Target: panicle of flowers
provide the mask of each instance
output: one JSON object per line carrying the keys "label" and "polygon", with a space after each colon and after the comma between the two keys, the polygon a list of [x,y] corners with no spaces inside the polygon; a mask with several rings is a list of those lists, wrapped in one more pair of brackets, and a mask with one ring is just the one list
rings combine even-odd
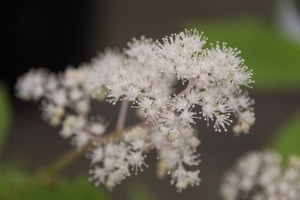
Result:
{"label": "panicle of flowers", "polygon": [[[255,102],[248,97],[246,92],[242,93],[240,86],[244,85],[249,86],[253,81],[251,80],[252,70],[247,71],[247,67],[243,65],[243,60],[238,56],[240,52],[235,49],[230,48],[224,43],[222,47],[218,44],[210,49],[201,49],[207,39],[202,39],[202,34],[200,35],[195,31],[185,31],[177,35],[175,34],[169,37],[164,38],[163,43],[158,43],[155,53],[156,55],[156,66],[162,70],[175,75],[184,82],[188,81],[186,89],[175,96],[169,105],[172,109],[162,114],[170,116],[171,110],[180,111],[170,121],[176,120],[187,125],[194,123],[194,119],[202,117],[206,120],[209,126],[210,121],[215,121],[214,126],[215,130],[221,132],[221,129],[227,131],[226,126],[233,122],[229,117],[232,112],[238,118],[237,123],[233,129],[236,134],[244,133],[248,133],[249,129],[253,124],[255,120],[252,106]],[[196,106],[201,106],[202,110],[199,117],[191,110]],[[192,46],[185,43],[188,41],[193,41],[197,44]]]}
{"label": "panicle of flowers", "polygon": [[90,171],[90,180],[95,181],[95,185],[103,184],[110,189],[112,189],[123,180],[131,175],[130,171],[134,171],[135,176],[139,170],[143,172],[143,167],[149,167],[145,162],[146,155],[144,154],[150,149],[155,149],[158,153],[158,157],[157,174],[159,178],[164,178],[167,174],[171,175],[172,179],[171,183],[176,185],[178,192],[190,185],[192,186],[199,185],[200,179],[198,176],[199,170],[192,171],[185,168],[185,167],[196,166],[200,163],[199,156],[196,152],[196,149],[200,143],[199,139],[193,134],[192,130],[182,127],[182,131],[183,135],[173,142],[170,142],[167,138],[162,135],[157,127],[145,128],[138,126],[124,133],[121,139],[117,142],[105,144],[99,144],[88,153],[87,157],[91,159],[93,167]]}
{"label": "panicle of flowers", "polygon": [[221,195],[224,200],[247,199],[263,200],[268,199],[285,199],[294,200],[299,199],[300,191],[300,159],[297,155],[292,155],[288,158],[288,162],[285,164],[280,154],[272,151],[265,150],[263,151],[256,151],[247,154],[238,160],[236,164],[225,176],[221,185]]}
{"label": "panicle of flowers", "polygon": [[[225,43],[213,45],[209,48],[204,48],[207,39],[196,30],[186,30],[179,33],[164,37],[161,42],[150,39],[143,36],[139,39],[134,38],[123,50],[107,48],[103,53],[99,53],[89,62],[83,64],[78,68],[69,67],[65,72],[57,74],[51,73],[45,69],[32,69],[26,74],[19,78],[16,87],[16,95],[25,100],[39,101],[43,119],[53,126],[61,126],[60,134],[64,139],[69,139],[72,145],[81,148],[88,144],[92,144],[93,148],[88,151],[87,156],[91,161],[90,180],[94,181],[96,185],[102,184],[111,190],[131,174],[133,170],[135,175],[146,167],[146,154],[150,149],[154,149],[158,152],[157,173],[160,178],[170,175],[172,184],[180,191],[190,186],[200,185],[199,170],[192,169],[200,163],[197,147],[201,144],[193,128],[199,119],[204,119],[209,126],[212,122],[216,132],[227,131],[227,127],[233,123],[233,117],[237,118],[236,123],[233,127],[234,134],[247,133],[255,120],[253,108],[254,102],[247,93],[242,91],[242,86],[250,87],[252,72],[245,66],[238,50],[228,47]],[[117,134],[106,134],[107,123],[101,116],[90,116],[91,100],[105,100],[113,105],[121,101],[125,106],[131,103],[131,107],[136,109],[144,122],[131,130],[124,129],[123,124],[127,109],[121,110],[116,129]],[[174,86],[179,81],[186,87],[181,91],[176,91]]]}
{"label": "panicle of flowers", "polygon": [[149,136],[145,129],[140,128],[142,127],[137,127],[129,131],[124,133],[122,139],[117,142],[105,144],[99,144],[88,153],[87,155],[91,160],[93,167],[90,171],[91,176],[90,179],[91,181],[95,181],[95,185],[103,184],[110,190],[118,184],[127,177],[131,175],[130,169],[134,171],[137,175],[139,170],[143,172],[143,167],[149,167],[145,162],[145,157],[147,156],[143,153],[149,146]]}
{"label": "panicle of flowers", "polygon": [[30,71],[18,79],[16,86],[16,95],[20,98],[26,100],[40,101],[40,108],[42,111],[42,118],[52,126],[57,126],[61,125],[62,128],[59,134],[65,139],[71,138],[71,144],[72,144],[79,148],[83,147],[91,139],[99,136],[106,131],[107,123],[99,117],[89,117],[91,96],[87,89],[86,83],[88,72],[87,68],[80,67],[78,68],[68,67],[65,71],[58,74],[51,73],[45,69],[30,69]]}
{"label": "panicle of flowers", "polygon": [[[157,174],[160,178],[164,178],[167,174],[171,175],[171,184],[175,184],[178,192],[180,192],[188,186],[192,186],[199,185],[201,179],[198,177],[201,170],[193,170],[188,169],[194,166],[198,166],[200,162],[200,154],[197,154],[196,149],[200,144],[200,140],[196,136],[194,132],[189,128],[181,124],[178,130],[169,131],[165,128],[161,126],[160,130],[157,128],[156,132],[161,132],[164,134],[153,134],[152,139],[152,144],[156,149],[158,153],[158,157]],[[165,133],[168,136],[164,136]],[[178,134],[181,133],[181,135]]]}
{"label": "panicle of flowers", "polygon": [[[237,122],[233,129],[236,134],[247,133],[255,120],[253,109],[254,101],[248,97],[248,92],[242,92],[241,85],[248,86],[254,81],[251,80],[252,72],[243,63],[243,59],[238,56],[241,51],[227,47],[225,43],[221,46],[218,44],[209,49],[202,49],[206,41],[196,30],[186,30],[186,31],[163,38],[163,43],[158,42],[154,43],[151,39],[146,39],[142,36],[140,40],[135,39],[128,44],[129,48],[124,50],[123,59],[119,58],[121,55],[117,53],[112,54],[110,51],[103,55],[96,59],[97,61],[90,79],[91,85],[98,86],[93,89],[95,95],[105,92],[107,97],[107,101],[114,104],[120,100],[133,101],[134,107],[142,110],[147,121],[154,122],[159,126],[163,125],[170,129],[177,129],[178,124],[182,123],[189,127],[202,117],[209,123],[214,121],[214,129],[220,133],[222,129],[227,131],[226,127],[233,122],[230,116],[232,114],[237,117]],[[186,88],[182,91],[176,94],[171,86],[174,85],[174,81],[176,77],[184,83],[188,82]],[[192,111],[197,106],[203,109],[200,113]],[[109,67],[108,63],[115,63],[113,67]],[[99,78],[104,75],[106,78]],[[115,59],[116,55],[119,59]],[[108,76],[110,80],[106,80]]]}

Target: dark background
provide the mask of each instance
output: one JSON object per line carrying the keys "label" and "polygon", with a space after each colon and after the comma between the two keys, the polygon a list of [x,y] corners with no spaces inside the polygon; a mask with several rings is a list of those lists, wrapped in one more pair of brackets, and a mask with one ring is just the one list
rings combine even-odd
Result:
{"label": "dark background", "polygon": [[[84,61],[88,61],[91,55],[87,55],[87,32],[90,25],[90,1],[71,1],[67,0],[57,1],[49,0],[37,1],[14,1],[7,1],[6,4],[1,6],[1,21],[1,63],[2,67],[1,78],[7,81],[10,86],[14,84],[17,76],[23,75],[27,70],[32,67],[36,68],[41,67],[49,68],[54,71],[64,70],[67,65],[77,65]],[[103,20],[102,15],[98,20]],[[105,29],[102,25],[101,29]]]}
{"label": "dark background", "polygon": [[[23,74],[30,68],[46,67],[56,72],[63,70],[69,65],[77,66],[81,63],[88,61],[99,51],[103,51],[106,46],[123,48],[132,37],[139,37],[143,35],[157,39],[182,30],[184,21],[191,19],[197,19],[202,20],[238,17],[248,15],[262,20],[268,23],[273,23],[275,1],[271,0],[197,0],[168,0],[162,1],[158,0],[144,1],[135,0],[127,1],[118,0],[112,1],[104,0],[76,1],[67,0],[55,1],[51,0],[35,1],[21,1],[12,0],[1,6],[1,67],[0,80],[4,80],[9,89],[14,115],[9,137],[0,162],[4,162],[13,159],[18,159],[25,163],[25,169],[32,172],[49,163],[66,150],[70,148],[69,144],[58,135],[58,130],[50,127],[40,119],[40,112],[35,104],[15,99],[13,88],[17,77]],[[163,181],[156,180],[154,171],[155,154],[149,155],[150,168],[139,175],[145,181],[149,188],[158,199],[218,199],[218,188],[221,176],[241,154],[247,151],[263,147],[270,135],[287,117],[292,115],[300,100],[300,94],[257,94],[253,95],[249,94],[257,101],[255,107],[257,120],[249,135],[234,137],[232,133],[215,133],[211,127],[207,128],[204,122],[198,124],[201,142],[199,150],[201,154],[200,175],[202,179],[200,186],[188,189],[181,194],[176,193],[176,189],[169,184],[169,178]],[[69,177],[73,177],[79,174],[87,175],[88,161],[82,158],[66,169],[62,174]],[[113,107],[109,106],[97,108],[102,115],[113,121],[117,114],[118,106]],[[125,180],[121,186],[117,186],[111,195],[116,199],[126,199],[126,184],[129,180]],[[129,117],[128,123],[133,123],[133,118]],[[133,116],[133,112],[128,115]]]}
{"label": "dark background", "polygon": [[123,48],[132,37],[139,37],[143,35],[157,39],[183,29],[183,21],[190,19],[204,19],[237,17],[241,15],[252,15],[269,22],[272,20],[273,0],[258,1],[244,0],[245,1],[235,0],[220,1],[216,0],[207,1],[203,0],[193,0],[183,1],[179,0],[151,1],[140,1],[136,0],[126,1],[117,0],[113,1],[98,0],[77,0],[73,1],[69,0],[45,0],[41,1],[35,0],[29,1],[13,0],[7,2],[1,6],[1,62],[2,70],[0,78],[6,80],[10,86],[15,83],[16,77],[21,75],[27,71],[30,67],[44,67],[49,68],[54,71],[64,70],[67,65],[72,65],[77,66],[83,62],[89,61],[91,57],[95,55],[97,51],[102,51],[107,46]]}

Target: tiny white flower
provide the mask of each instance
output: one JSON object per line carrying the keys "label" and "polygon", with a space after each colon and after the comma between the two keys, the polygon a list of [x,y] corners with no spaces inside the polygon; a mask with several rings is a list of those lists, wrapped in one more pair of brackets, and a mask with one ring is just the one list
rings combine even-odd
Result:
{"label": "tiny white flower", "polygon": [[92,154],[89,154],[90,159],[91,157],[91,163],[93,164],[97,164],[95,163],[101,162],[104,156],[103,150],[102,147],[97,147],[90,153]]}
{"label": "tiny white flower", "polygon": [[144,162],[145,155],[144,157],[140,151],[136,151],[138,152],[130,152],[130,153],[127,158],[127,159],[129,163],[132,166],[132,170],[136,171],[135,172],[135,174],[137,174],[139,169],[142,171],[143,171],[142,167],[143,165],[147,167],[149,166]]}
{"label": "tiny white flower", "polygon": [[217,108],[213,105],[209,103],[205,104],[202,108],[202,115],[206,121],[207,123],[207,125],[209,125],[209,121],[214,119],[214,116],[217,111]]}
{"label": "tiny white flower", "polygon": [[139,138],[134,138],[136,139],[133,139],[130,143],[134,151],[135,150],[142,150],[145,146],[145,141],[143,139]]}
{"label": "tiny white flower", "polygon": [[18,81],[15,87],[16,89],[16,96],[25,100],[39,100],[45,93],[44,84],[46,83],[46,79],[48,74],[48,70],[40,68],[42,69],[32,69],[28,72],[22,76],[18,78]]}
{"label": "tiny white flower", "polygon": [[61,106],[65,106],[67,102],[67,99],[66,90],[61,88],[61,89],[56,90],[52,92],[50,97],[51,99],[56,105]]}
{"label": "tiny white flower", "polygon": [[71,137],[74,133],[74,125],[76,122],[76,116],[72,115],[70,115],[66,117],[64,121],[62,126],[63,126],[62,130],[61,130],[60,134],[63,138],[67,138]]}
{"label": "tiny white flower", "polygon": [[93,134],[98,135],[102,135],[106,130],[106,125],[102,123],[98,122],[92,122],[89,128],[90,132]]}
{"label": "tiny white flower", "polygon": [[79,149],[81,148],[88,143],[89,139],[90,139],[88,134],[83,131],[79,130],[77,130],[73,137],[71,139],[71,144],[72,144],[78,148]]}
{"label": "tiny white flower", "polygon": [[171,129],[173,130],[168,131],[167,138],[169,141],[173,142],[177,140],[180,136],[180,132],[176,129]]}

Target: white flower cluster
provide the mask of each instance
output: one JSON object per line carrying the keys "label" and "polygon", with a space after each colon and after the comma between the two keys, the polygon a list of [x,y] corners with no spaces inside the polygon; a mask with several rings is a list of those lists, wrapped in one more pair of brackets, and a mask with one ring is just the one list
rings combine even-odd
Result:
{"label": "white flower cluster", "polygon": [[[78,68],[69,68],[63,73],[57,75],[50,73],[44,69],[33,69],[19,79],[16,85],[17,96],[25,100],[41,101],[41,107],[44,119],[52,125],[62,125],[61,135],[65,138],[71,138],[71,143],[80,148],[90,143],[96,146],[88,155],[92,163],[91,178],[97,185],[101,183],[111,189],[130,174],[129,168],[133,168],[136,174],[145,165],[145,154],[149,149],[156,149],[159,155],[158,166],[158,176],[163,177],[167,174],[171,175],[172,181],[180,192],[188,186],[198,185],[200,181],[198,177],[199,171],[189,171],[186,167],[198,165],[200,161],[195,149],[201,144],[192,128],[197,119],[205,118],[208,126],[212,122],[216,131],[220,132],[233,122],[231,115],[237,117],[237,123],[233,126],[233,130],[236,134],[247,133],[255,120],[253,109],[254,101],[249,97],[247,92],[242,92],[241,86],[250,86],[252,73],[243,63],[238,51],[224,45],[212,45],[210,49],[203,48],[207,40],[195,30],[188,30],[163,38],[162,43],[148,39],[143,36],[128,43],[128,47],[121,51],[114,49],[107,49],[104,53],[100,53],[88,63],[83,64]],[[114,137],[105,134],[107,125],[102,117],[89,116],[91,99],[108,101],[113,104],[122,101],[121,110],[117,122],[116,132],[122,132],[124,136]],[[139,125],[134,129],[124,131],[124,123],[126,115],[126,107],[130,101],[133,108],[137,108],[145,123]],[[174,86],[178,81],[187,86],[182,91],[176,92]]]}
{"label": "white flower cluster", "polygon": [[16,96],[25,100],[41,101],[40,107],[42,111],[42,118],[51,125],[54,126],[62,125],[62,129],[60,133],[63,138],[68,138],[72,137],[72,143],[79,148],[83,146],[92,138],[105,132],[107,124],[99,117],[94,117],[88,119],[90,108],[91,95],[87,92],[86,82],[88,70],[84,68],[75,68],[69,67],[65,72],[57,75],[49,72],[47,69],[32,69],[27,73],[18,79],[16,86]]}
{"label": "white flower cluster", "polygon": [[[202,116],[209,126],[209,121],[214,121],[214,126],[215,130],[221,132],[221,128],[227,131],[226,126],[233,122],[229,118],[230,112],[238,117],[238,122],[234,127],[234,133],[248,133],[250,126],[254,124],[255,119],[252,106],[255,102],[249,98],[247,93],[242,93],[239,85],[248,85],[254,81],[251,80],[252,72],[248,71],[242,60],[238,55],[240,52],[235,49],[229,48],[224,43],[222,47],[218,44],[210,49],[201,49],[206,41],[196,30],[186,31],[163,38],[163,43],[155,43],[150,39],[146,39],[142,36],[140,40],[135,39],[128,44],[129,48],[124,50],[124,55],[114,51],[108,51],[92,60],[91,64],[94,68],[94,72],[91,77],[89,87],[94,96],[102,96],[106,93],[109,102],[115,103],[119,100],[124,100],[131,101],[137,105],[133,107],[140,108],[144,113],[144,115],[147,120],[169,129],[169,131],[178,130],[179,123],[190,127],[190,124],[194,124],[196,119]],[[175,76],[184,83],[188,82],[187,87],[181,92],[176,94],[172,94]],[[192,111],[195,106],[202,106],[202,112],[198,113]]]}
{"label": "white flower cluster", "polygon": [[226,175],[221,186],[221,195],[224,200],[250,199],[259,200],[295,200],[299,199],[300,193],[300,158],[294,155],[290,156],[287,165],[283,164],[281,156],[277,153],[270,151],[258,151],[249,153],[240,159],[232,170],[228,173]]}
{"label": "white flower cluster", "polygon": [[138,126],[129,131],[124,133],[122,139],[117,142],[97,145],[88,155],[94,168],[90,170],[91,177],[90,180],[95,180],[95,185],[103,184],[110,189],[114,187],[127,177],[131,175],[129,168],[131,168],[136,175],[139,170],[143,172],[143,166],[148,167],[148,166],[145,162],[146,152],[154,148],[157,150],[159,157],[158,167],[157,171],[160,178],[162,178],[169,173],[172,178],[171,184],[176,182],[176,186],[179,192],[180,191],[190,185],[198,185],[200,180],[198,176],[200,170],[193,171],[189,171],[185,169],[184,165],[189,166],[195,166],[199,164],[199,156],[195,154],[195,149],[200,143],[191,130],[183,131],[184,136],[172,143],[166,138],[162,136],[157,128],[145,129]]}

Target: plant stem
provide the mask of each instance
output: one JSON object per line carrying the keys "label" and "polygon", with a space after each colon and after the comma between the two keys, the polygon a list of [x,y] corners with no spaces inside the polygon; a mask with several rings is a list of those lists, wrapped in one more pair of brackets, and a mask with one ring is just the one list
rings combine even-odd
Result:
{"label": "plant stem", "polygon": [[[92,146],[92,142],[90,141],[83,147],[79,150],[75,148],[70,149],[64,153],[58,158],[45,168],[37,172],[35,177],[32,178],[29,182],[25,184],[20,187],[16,188],[11,192],[5,195],[6,199],[13,199],[21,196],[28,191],[34,187],[38,184],[43,184],[50,187],[52,187],[56,184],[55,176],[73,162],[77,159],[87,150]],[[102,139],[107,140],[115,139],[121,136],[120,131],[116,130],[109,133],[105,134],[106,136]],[[129,130],[133,128],[134,126],[141,125],[142,127],[142,123],[138,123],[133,126],[129,126],[124,130]]]}
{"label": "plant stem", "polygon": [[[45,181],[46,183],[50,180],[57,174],[79,157],[91,146],[91,142],[88,142],[82,149],[78,150],[76,148],[68,150],[68,151],[63,154],[56,160],[51,164],[43,170],[41,171],[37,174],[39,179]],[[121,104],[120,109],[117,121],[116,128],[113,132],[106,134],[107,135],[104,139],[108,140],[117,138],[122,134],[124,127],[129,104],[130,103],[126,100],[125,100],[121,102]],[[175,98],[178,98],[187,93],[194,85],[194,79],[191,79],[188,84],[188,85],[182,92],[178,94]],[[132,128],[132,126],[127,128],[128,129]]]}
{"label": "plant stem", "polygon": [[38,185],[43,184],[49,187],[54,187],[56,182],[55,178],[55,174],[56,175],[71,163],[82,155],[91,145],[90,141],[79,151],[78,149],[74,148],[70,149],[63,154],[46,168],[42,170],[37,172],[35,176],[25,184],[24,184],[20,187],[14,189],[13,191],[6,194],[7,199],[13,199],[17,198],[17,199],[33,188]]}
{"label": "plant stem", "polygon": [[47,184],[50,182],[53,177],[60,172],[65,168],[71,163],[78,158],[91,146],[91,142],[89,142],[79,150],[75,148],[70,149],[63,154],[53,162],[50,165],[44,169],[38,172],[37,175],[38,179],[39,179]]}
{"label": "plant stem", "polygon": [[[92,146],[92,142],[90,141],[83,147],[79,150],[75,148],[70,149],[64,153],[47,167],[37,173],[37,179],[41,180],[45,183],[49,183],[53,177],[54,177],[71,163],[77,159],[87,150]],[[120,137],[120,131],[116,129],[116,130],[106,134],[106,137],[102,138],[105,140],[115,139],[119,137]],[[143,123],[137,123],[137,124],[128,127],[127,126],[125,130],[129,130],[138,125],[141,126],[150,126]]]}
{"label": "plant stem", "polygon": [[129,102],[127,100],[123,100],[121,103],[121,105],[118,117],[116,128],[117,131],[122,131],[124,127],[126,119],[127,112],[129,104]]}
{"label": "plant stem", "polygon": [[187,87],[173,98],[174,99],[175,99],[179,98],[183,96],[187,93],[193,88],[195,83],[194,82],[195,79],[193,78],[191,78],[188,83]]}
{"label": "plant stem", "polygon": [[[27,184],[24,185],[24,187],[19,188],[7,196],[11,197],[21,195],[30,189],[35,186],[35,184],[41,183],[51,187],[55,184],[55,176],[73,162],[81,156],[87,150],[93,145],[91,139],[88,143],[79,150],[75,148],[69,150],[64,153],[44,169],[37,172],[35,177]],[[107,134],[103,137],[103,141],[107,141],[116,139],[120,137],[124,131],[124,127],[129,103],[127,100],[122,101],[120,111],[118,117],[116,128],[115,130]],[[139,125],[142,126],[150,126],[143,123],[138,123],[134,125],[135,126]],[[134,127],[130,126],[125,129],[129,130]]]}

